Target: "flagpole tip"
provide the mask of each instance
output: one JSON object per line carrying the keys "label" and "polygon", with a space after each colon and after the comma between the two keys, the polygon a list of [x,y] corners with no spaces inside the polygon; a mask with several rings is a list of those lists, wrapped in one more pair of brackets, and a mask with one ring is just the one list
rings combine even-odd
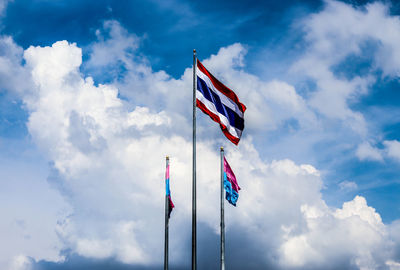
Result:
{"label": "flagpole tip", "polygon": [[196,49],[193,49],[193,53],[195,54],[196,53]]}
{"label": "flagpole tip", "polygon": [[169,160],[169,156],[166,156],[166,159]]}
{"label": "flagpole tip", "polygon": [[223,151],[224,151],[224,149],[221,145],[220,150]]}

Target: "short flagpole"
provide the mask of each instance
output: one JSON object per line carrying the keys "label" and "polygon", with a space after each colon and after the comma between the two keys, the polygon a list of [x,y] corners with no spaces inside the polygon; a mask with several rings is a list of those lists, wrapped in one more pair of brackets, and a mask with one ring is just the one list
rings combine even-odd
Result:
{"label": "short flagpole", "polygon": [[221,270],[225,270],[225,234],[224,213],[224,151],[223,147],[220,148],[221,164],[221,192],[220,196],[221,210],[221,220],[220,225],[221,235],[220,252],[221,257],[220,268]]}
{"label": "short flagpole", "polygon": [[194,48],[193,53],[193,149],[192,154],[193,152],[192,169],[192,270],[196,270],[197,266],[197,252],[196,248],[197,244],[196,245],[197,240],[196,225],[196,51]]}
{"label": "short flagpole", "polygon": [[[169,216],[168,218],[169,210],[169,198],[167,193],[166,191],[165,200],[165,236],[164,255],[164,270],[168,270],[168,256],[169,240],[168,242],[169,236]],[[166,169],[168,169],[169,163],[169,158],[167,155],[166,160]]]}

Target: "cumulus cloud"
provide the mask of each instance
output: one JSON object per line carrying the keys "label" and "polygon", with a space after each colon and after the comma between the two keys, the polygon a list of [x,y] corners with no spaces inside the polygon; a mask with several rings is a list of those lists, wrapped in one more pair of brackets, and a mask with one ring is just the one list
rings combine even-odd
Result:
{"label": "cumulus cloud", "polygon": [[[187,68],[181,78],[175,79],[163,71],[154,72],[145,59],[136,55],[138,38],[124,30],[117,21],[105,22],[103,31],[97,32],[98,40],[91,48],[91,56],[86,64],[82,62],[82,51],[76,44],[61,40],[48,47],[30,47],[22,53],[27,65],[21,66],[22,50],[13,45],[12,40],[4,41],[10,48],[16,48],[16,69],[29,70],[28,78],[32,78],[30,90],[20,92],[29,114],[28,129],[33,140],[45,154],[53,168],[49,180],[71,206],[71,212],[58,222],[56,229],[65,249],[80,256],[98,259],[114,258],[120,262],[147,265],[161,265],[163,233],[163,174],[165,154],[171,156],[171,191],[176,206],[170,222],[171,262],[185,266],[190,248],[190,212],[191,147],[190,132],[191,88],[191,69]],[[209,237],[199,233],[218,234],[219,167],[218,143],[226,146],[228,159],[237,175],[242,188],[237,208],[227,207],[226,212],[227,238],[232,243],[240,243],[256,247],[257,261],[253,269],[267,266],[278,269],[362,269],[395,268],[399,257],[397,252],[395,225],[384,225],[377,211],[368,205],[364,197],[357,196],[339,208],[328,207],[322,197],[323,180],[317,168],[309,164],[297,164],[289,159],[265,161],[255,147],[252,136],[245,134],[238,148],[227,145],[216,134],[221,132],[204,117],[199,123],[198,160],[198,222],[207,229],[198,231],[200,240]],[[249,108],[246,114],[246,130],[251,134],[273,130],[293,118],[301,128],[316,128],[320,123],[318,113],[327,117],[350,121],[356,132],[365,134],[365,123],[362,115],[349,109],[348,100],[363,93],[374,78],[367,76],[356,76],[350,79],[339,78],[330,68],[352,53],[358,53],[366,32],[349,33],[348,26],[353,24],[352,17],[367,21],[376,17],[384,20],[388,16],[380,4],[370,4],[364,12],[341,3],[329,1],[326,8],[305,22],[311,49],[292,69],[304,71],[317,82],[317,91],[308,99],[298,94],[294,86],[282,81],[265,81],[244,70],[245,47],[238,43],[220,49],[217,54],[201,60],[222,81],[234,85],[240,97]],[[122,75],[105,84],[96,84],[93,78],[81,72],[82,63],[87,70],[124,68]],[[245,253],[233,244],[227,244],[227,252],[231,254],[232,269],[243,269],[253,254]],[[360,159],[376,159],[380,157],[369,144],[362,144],[357,152]],[[386,141],[389,155],[396,157],[395,142]],[[339,14],[344,16],[343,22],[334,26],[332,20]],[[354,188],[353,182],[341,182],[344,188]],[[336,42],[351,45],[337,48]]]}
{"label": "cumulus cloud", "polygon": [[[30,113],[28,127],[34,140],[54,163],[54,171],[51,176],[51,181],[60,191],[72,207],[72,213],[59,222],[57,231],[67,249],[82,256],[100,259],[112,257],[125,263],[161,264],[162,251],[163,197],[163,163],[165,154],[171,155],[171,187],[176,208],[171,219],[171,261],[180,264],[186,262],[184,247],[189,249],[190,229],[190,170],[191,140],[172,128],[176,125],[168,110],[178,113],[179,109],[166,107],[162,110],[140,106],[130,109],[130,105],[118,98],[118,90],[112,85],[95,85],[90,77],[85,77],[78,71],[82,62],[81,48],[61,40],[50,47],[30,47],[23,54],[31,71],[35,87],[34,95],[27,95],[24,100]],[[363,197],[357,197],[352,201],[344,204],[341,209],[330,209],[322,199],[321,191],[323,184],[320,174],[316,168],[308,164],[298,165],[290,160],[276,160],[268,163],[261,159],[250,138],[245,137],[238,148],[227,146],[227,157],[236,172],[242,188],[238,208],[228,208],[226,216],[228,238],[231,231],[240,229],[243,241],[261,247],[259,265],[273,265],[277,268],[286,267],[317,269],[329,265],[370,269],[384,264],[388,247],[386,240],[387,235],[385,226],[373,208],[369,207]],[[219,197],[218,154],[216,145],[200,139],[198,145],[198,220],[217,233],[219,221],[218,201]],[[265,91],[276,104],[292,104],[292,109],[306,112],[303,101],[289,85],[283,93],[274,93],[285,83],[263,83],[242,71],[236,71],[237,63],[231,59],[232,67],[225,73],[219,70],[221,76],[229,78],[237,72],[261,85],[273,85]],[[228,54],[235,58],[242,49],[241,45],[237,44],[221,50],[223,58]],[[171,80],[185,85],[190,83],[190,76],[177,80],[170,78],[158,82],[167,89]],[[203,62],[217,71],[218,55]],[[182,98],[181,102],[190,103],[190,96],[186,96],[187,101]],[[231,252],[236,255],[239,251],[232,247]],[[133,92],[144,90],[141,88],[133,88]],[[191,73],[189,68],[184,74]]]}
{"label": "cumulus cloud", "polygon": [[[303,205],[301,209],[305,219],[305,231],[293,236],[288,235],[287,239],[282,246],[281,250],[285,259],[284,264],[291,266],[302,266],[309,265],[317,269],[325,268],[332,269],[350,269],[353,267],[360,269],[376,269],[385,263],[385,251],[389,246],[385,240],[387,233],[379,215],[375,210],[367,205],[364,197],[356,196],[353,201],[344,203],[342,208],[332,212],[325,208],[317,208],[307,205]],[[335,261],[337,265],[328,267],[329,263]],[[347,262],[345,262],[347,256],[351,259]],[[324,238],[324,242],[319,240]],[[348,242],[349,237],[352,241]]]}

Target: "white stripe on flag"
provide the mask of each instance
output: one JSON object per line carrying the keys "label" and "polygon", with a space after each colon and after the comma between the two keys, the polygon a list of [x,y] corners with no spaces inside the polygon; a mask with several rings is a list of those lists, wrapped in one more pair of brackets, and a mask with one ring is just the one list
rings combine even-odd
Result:
{"label": "white stripe on flag", "polygon": [[237,138],[240,138],[242,131],[230,125],[229,121],[226,116],[220,113],[216,110],[215,105],[204,97],[202,93],[198,90],[196,90],[197,94],[196,93],[196,98],[201,102],[202,102],[207,109],[213,113],[219,116],[221,123],[227,127],[229,133],[233,136]]}
{"label": "white stripe on flag", "polygon": [[239,109],[236,103],[223,94],[217,89],[215,87],[212,83],[208,76],[202,72],[202,71],[197,68],[196,75],[199,77],[205,82],[210,89],[220,97],[221,101],[224,105],[228,107],[237,113],[239,117],[243,118],[243,114]]}

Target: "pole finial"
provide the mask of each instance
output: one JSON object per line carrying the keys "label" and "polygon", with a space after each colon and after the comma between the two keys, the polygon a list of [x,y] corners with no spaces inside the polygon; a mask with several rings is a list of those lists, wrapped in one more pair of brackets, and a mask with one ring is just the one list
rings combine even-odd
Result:
{"label": "pole finial", "polygon": [[193,49],[193,53],[196,54],[196,49]]}
{"label": "pole finial", "polygon": [[167,154],[166,159],[169,160],[169,156]]}
{"label": "pole finial", "polygon": [[224,149],[221,145],[220,150],[223,151],[224,151]]}

